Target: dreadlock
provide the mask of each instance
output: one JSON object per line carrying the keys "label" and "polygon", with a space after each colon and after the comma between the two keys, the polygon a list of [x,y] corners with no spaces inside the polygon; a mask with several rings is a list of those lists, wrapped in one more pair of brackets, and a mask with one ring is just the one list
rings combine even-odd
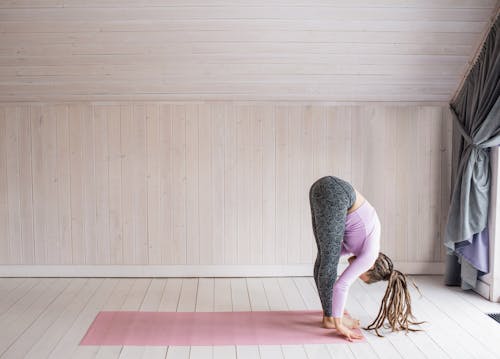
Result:
{"label": "dreadlock", "polygon": [[[416,322],[409,319],[417,319],[412,315],[410,294],[407,286],[406,275],[399,271],[394,269],[391,259],[381,252],[379,255],[372,269],[367,271],[368,280],[367,283],[373,283],[382,280],[387,280],[388,284],[376,319],[364,329],[369,330],[374,330],[379,337],[384,337],[379,333],[378,329],[382,327],[389,327],[384,325],[384,321],[387,320],[393,331],[405,330],[406,332],[411,331],[419,331],[422,329],[414,329],[409,327],[409,323],[417,325],[425,322]],[[413,281],[413,284],[420,293],[419,289]]]}

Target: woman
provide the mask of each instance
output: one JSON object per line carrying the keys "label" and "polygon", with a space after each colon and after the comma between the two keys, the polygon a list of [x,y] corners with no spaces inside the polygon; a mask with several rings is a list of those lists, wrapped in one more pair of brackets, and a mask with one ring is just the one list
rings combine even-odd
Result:
{"label": "woman", "polygon": [[[349,340],[362,338],[351,329],[359,328],[359,320],[343,317],[345,303],[348,289],[357,277],[369,284],[382,280],[388,280],[388,285],[377,318],[366,329],[374,329],[378,336],[381,336],[378,331],[387,317],[393,331],[402,330],[416,331],[408,327],[409,323],[419,325],[423,322],[411,322],[409,318],[414,318],[411,309],[410,296],[407,287],[405,274],[393,269],[392,261],[384,254],[379,252],[380,246],[380,222],[376,212],[369,202],[347,182],[334,176],[326,176],[319,179],[311,186],[309,194],[313,229],[318,251],[314,267],[314,277],[323,309],[323,327],[335,329]],[[345,254],[355,254],[348,258],[349,265],[336,281],[339,258]]]}

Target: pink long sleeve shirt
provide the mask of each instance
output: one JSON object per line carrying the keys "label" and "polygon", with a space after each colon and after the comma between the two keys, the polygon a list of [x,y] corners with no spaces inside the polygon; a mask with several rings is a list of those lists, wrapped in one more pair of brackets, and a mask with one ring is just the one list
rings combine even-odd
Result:
{"label": "pink long sleeve shirt", "polygon": [[342,273],[333,286],[332,311],[332,316],[338,318],[342,317],[349,287],[359,276],[371,268],[378,256],[380,248],[380,233],[381,227],[379,219],[375,210],[366,199],[361,206],[351,213],[347,214],[346,223],[343,241],[341,249],[341,256],[347,254],[352,254],[356,257]]}

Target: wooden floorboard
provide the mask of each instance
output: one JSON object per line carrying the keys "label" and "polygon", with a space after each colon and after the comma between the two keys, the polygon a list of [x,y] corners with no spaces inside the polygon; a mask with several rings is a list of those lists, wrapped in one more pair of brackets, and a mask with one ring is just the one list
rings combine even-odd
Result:
{"label": "wooden floorboard", "polygon": [[[231,311],[322,310],[313,277],[245,278],[12,278],[0,278],[0,358],[75,358],[79,359],[170,358],[237,359],[246,358],[275,359],[384,358],[464,358],[493,359],[499,357],[500,325],[485,314],[491,312],[500,312],[500,304],[489,302],[473,292],[445,286],[442,276],[411,276],[423,296],[410,284],[413,312],[418,319],[427,321],[417,327],[421,332],[394,333],[387,329],[382,330],[384,337],[379,339],[373,331],[363,330],[367,343],[270,345],[178,346],[78,346],[79,342],[99,311],[108,310],[169,311]],[[345,309],[366,327],[376,316],[388,282],[381,282],[369,285],[357,280],[351,287]]]}

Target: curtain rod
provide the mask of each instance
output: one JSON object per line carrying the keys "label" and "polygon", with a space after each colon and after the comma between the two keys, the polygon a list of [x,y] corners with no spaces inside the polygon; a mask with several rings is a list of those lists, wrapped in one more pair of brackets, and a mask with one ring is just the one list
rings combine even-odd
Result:
{"label": "curtain rod", "polygon": [[476,62],[478,57],[480,54],[485,42],[487,37],[491,30],[498,16],[500,16],[500,0],[498,0],[496,4],[495,9],[490,17],[486,30],[482,35],[481,40],[473,55],[472,59],[467,62],[467,67],[466,71],[449,102],[451,103],[455,101],[459,93],[462,88],[465,81]]}

